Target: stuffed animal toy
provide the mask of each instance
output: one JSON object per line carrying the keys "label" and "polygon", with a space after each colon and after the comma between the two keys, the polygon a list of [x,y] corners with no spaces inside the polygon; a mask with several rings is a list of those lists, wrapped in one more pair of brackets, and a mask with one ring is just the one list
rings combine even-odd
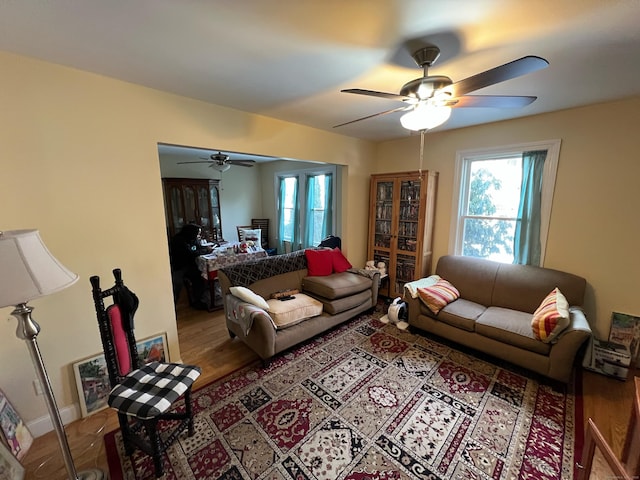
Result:
{"label": "stuffed animal toy", "polygon": [[376,270],[375,263],[374,259],[366,262],[365,267],[366,270]]}
{"label": "stuffed animal toy", "polygon": [[379,262],[378,261],[377,268],[380,273],[380,275],[385,275],[386,273],[386,266],[384,262]]}

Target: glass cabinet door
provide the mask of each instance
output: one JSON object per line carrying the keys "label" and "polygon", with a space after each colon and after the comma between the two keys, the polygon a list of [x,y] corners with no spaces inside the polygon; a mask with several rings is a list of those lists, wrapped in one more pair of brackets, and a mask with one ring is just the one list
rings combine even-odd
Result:
{"label": "glass cabinet door", "polygon": [[179,231],[185,223],[185,216],[182,201],[182,189],[175,186],[171,186],[169,190],[170,207],[171,217],[171,226],[174,232]]}
{"label": "glass cabinet door", "polygon": [[213,237],[212,240],[217,242],[222,240],[222,234],[221,217],[219,199],[219,191],[217,186],[212,186],[210,189],[210,197],[212,218],[213,224],[212,233]]}
{"label": "glass cabinet door", "polygon": [[381,182],[377,183],[377,189],[375,205],[375,219],[374,242],[375,247],[391,248],[391,244],[393,237],[393,199],[394,183],[390,181],[388,182]]}
{"label": "glass cabinet door", "polygon": [[197,219],[196,214],[197,211],[196,202],[197,195],[196,194],[195,188],[187,186],[183,188],[184,200],[184,207],[185,219],[186,223],[197,223],[199,219]]}
{"label": "glass cabinet door", "polygon": [[398,241],[397,246],[399,250],[410,252],[415,252],[417,243],[420,203],[420,192],[421,184],[420,180],[414,180],[410,181],[406,180],[401,182],[400,191],[399,217],[398,230]]}
{"label": "glass cabinet door", "polygon": [[210,216],[209,197],[209,187],[198,186],[197,189],[198,213],[199,216],[198,223],[205,231],[209,231],[211,228],[210,222],[211,214]]}

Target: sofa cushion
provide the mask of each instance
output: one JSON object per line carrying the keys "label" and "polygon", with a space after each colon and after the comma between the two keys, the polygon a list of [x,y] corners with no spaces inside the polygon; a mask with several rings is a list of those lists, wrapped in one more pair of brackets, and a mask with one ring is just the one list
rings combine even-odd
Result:
{"label": "sofa cushion", "polygon": [[[479,318],[486,309],[483,305],[460,298],[457,300],[449,304],[443,308],[435,318],[440,321],[465,330],[473,332],[475,329],[475,322],[477,318]],[[426,305],[424,308],[427,309]]]}
{"label": "sofa cushion", "polygon": [[307,276],[302,281],[302,290],[310,293],[317,297],[323,297],[330,300],[345,297],[372,288],[372,279],[367,277],[349,272],[343,272],[334,274],[327,276]]}
{"label": "sofa cushion", "polygon": [[459,298],[460,295],[458,291],[451,283],[446,280],[441,278],[434,283],[433,285],[425,287],[420,287],[417,289],[418,295],[422,301],[434,314],[438,314],[441,309],[450,303]]}
{"label": "sofa cushion", "polygon": [[501,264],[495,280],[491,305],[532,313],[536,310],[543,298],[555,287],[560,289],[570,305],[583,306],[586,280],[582,278],[572,274],[551,269],[527,265],[507,264]]}
{"label": "sofa cushion", "polygon": [[532,315],[529,313],[498,307],[489,307],[476,321],[475,329],[478,334],[521,348],[537,353],[545,355],[549,354],[551,346],[536,339],[531,329],[531,321]]}
{"label": "sofa cushion", "polygon": [[293,299],[284,301],[276,299],[271,299],[267,301],[268,305],[268,312],[277,328],[280,329],[297,324],[304,320],[321,314],[323,309],[322,303],[315,299],[307,295],[299,293],[295,295]]}
{"label": "sofa cushion", "polygon": [[489,306],[493,305],[492,300],[495,279],[501,263],[473,257],[445,255],[440,258],[437,263],[436,274],[452,283],[460,293],[461,297],[471,301],[485,306]]}
{"label": "sofa cushion", "polygon": [[323,304],[323,311],[331,315],[335,315],[359,306],[366,302],[370,303],[372,294],[370,288],[359,293],[336,299],[327,299],[323,297],[314,297]]}
{"label": "sofa cushion", "polygon": [[333,270],[333,254],[331,249],[305,249],[305,255],[307,262],[308,274],[312,276],[324,276],[332,274]]}
{"label": "sofa cushion", "polygon": [[569,306],[567,300],[557,287],[546,296],[534,313],[531,323],[532,331],[536,338],[546,343],[552,342],[562,331],[568,327],[570,322],[569,313]]}

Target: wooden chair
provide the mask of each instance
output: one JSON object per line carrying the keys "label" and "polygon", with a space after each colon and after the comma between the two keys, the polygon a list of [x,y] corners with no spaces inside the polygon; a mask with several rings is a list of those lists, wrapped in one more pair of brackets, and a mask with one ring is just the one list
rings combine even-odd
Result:
{"label": "wooden chair", "polygon": [[[155,361],[144,365],[138,354],[134,333],[133,318],[138,306],[138,297],[124,285],[120,269],[114,269],[115,286],[102,291],[99,276],[91,276],[90,281],[111,388],[107,404],[117,412],[126,455],[132,456],[136,447],[153,458],[156,477],[160,477],[164,474],[162,455],[186,428],[190,437],[194,434],[191,394],[192,383],[200,376],[200,367]],[[168,428],[158,428],[159,421],[170,421]],[[180,398],[184,398],[184,406],[173,410]],[[110,297],[113,303],[105,309],[104,300]]]}
{"label": "wooden chair", "polygon": [[624,465],[626,471],[632,478],[640,478],[640,377],[634,377],[635,387],[635,395],[629,423],[625,439],[621,460]]}
{"label": "wooden chair", "polygon": [[578,480],[603,479],[607,478],[619,480],[631,480],[632,478],[626,471],[622,463],[618,460],[591,418],[589,418],[585,435],[585,441],[582,459],[582,465],[578,465],[581,469]]}

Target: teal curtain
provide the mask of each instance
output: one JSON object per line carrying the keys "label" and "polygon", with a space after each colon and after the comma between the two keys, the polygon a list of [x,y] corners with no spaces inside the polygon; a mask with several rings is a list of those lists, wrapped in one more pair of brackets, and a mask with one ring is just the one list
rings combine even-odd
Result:
{"label": "teal curtain", "polygon": [[522,175],[521,194],[514,238],[514,263],[520,264],[540,266],[541,254],[541,243],[540,238],[542,183],[544,166],[547,150],[523,152],[522,161]]}
{"label": "teal curtain", "polygon": [[325,211],[321,236],[321,240],[332,234],[334,234],[333,229],[333,205],[332,192],[333,194],[332,179],[333,177],[330,173],[325,176],[325,190],[324,194],[325,202]]}
{"label": "teal curtain", "polygon": [[285,253],[284,241],[291,241],[292,247],[292,251],[296,249],[300,242],[299,235],[298,188],[298,181],[297,177],[280,177],[279,182],[278,222],[278,253]]}
{"label": "teal curtain", "polygon": [[320,243],[320,241],[332,233],[332,175],[328,174],[322,174],[320,175],[311,175],[307,177],[306,189],[307,195],[305,216],[306,220],[303,244],[304,248],[316,246]]}

